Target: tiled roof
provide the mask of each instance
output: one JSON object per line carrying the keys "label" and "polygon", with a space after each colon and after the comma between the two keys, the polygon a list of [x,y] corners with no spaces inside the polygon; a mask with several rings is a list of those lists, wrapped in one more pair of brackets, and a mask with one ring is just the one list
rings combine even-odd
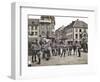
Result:
{"label": "tiled roof", "polygon": [[56,30],[56,31],[60,31],[64,29],[66,27],[62,26],[61,27]]}
{"label": "tiled roof", "polygon": [[88,24],[83,21],[82,21],[78,19],[74,21],[71,22],[73,23],[68,24],[70,25],[65,26],[65,30],[66,28],[79,27],[86,27],[87,29],[88,25]]}
{"label": "tiled roof", "polygon": [[69,28],[72,28],[75,22],[76,21],[71,21],[73,22],[68,25],[64,27],[66,28],[63,29]]}
{"label": "tiled roof", "polygon": [[85,22],[78,19],[77,19],[74,24],[73,27],[88,27],[87,23],[85,23]]}

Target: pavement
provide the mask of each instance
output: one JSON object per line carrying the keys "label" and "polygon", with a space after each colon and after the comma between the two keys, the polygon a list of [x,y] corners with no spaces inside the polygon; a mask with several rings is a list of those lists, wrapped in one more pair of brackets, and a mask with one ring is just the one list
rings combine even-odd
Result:
{"label": "pavement", "polygon": [[78,55],[74,55],[68,56],[67,53],[65,57],[55,56],[51,56],[50,60],[47,61],[47,60],[41,58],[41,64],[37,64],[37,62],[33,63],[31,63],[31,56],[29,56],[28,61],[30,61],[31,65],[34,66],[44,66],[57,65],[68,65],[81,64],[88,64],[88,54],[83,52],[81,52],[81,57],[76,56]]}

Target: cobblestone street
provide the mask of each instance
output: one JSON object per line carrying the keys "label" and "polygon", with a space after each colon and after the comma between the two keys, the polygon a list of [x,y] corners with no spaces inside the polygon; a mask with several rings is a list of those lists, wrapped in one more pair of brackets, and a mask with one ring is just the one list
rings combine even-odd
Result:
{"label": "cobblestone street", "polygon": [[[87,64],[88,62],[88,60],[87,53],[83,53],[82,51],[81,56],[82,57],[79,57],[75,55],[69,56],[68,57],[67,53],[65,57],[55,56],[51,56],[50,60],[47,61],[47,60],[41,58],[41,64],[37,64],[36,62],[31,64],[33,65],[31,66],[42,66],[55,65],[66,65],[79,64]],[[31,56],[29,56],[29,60],[31,61]]]}

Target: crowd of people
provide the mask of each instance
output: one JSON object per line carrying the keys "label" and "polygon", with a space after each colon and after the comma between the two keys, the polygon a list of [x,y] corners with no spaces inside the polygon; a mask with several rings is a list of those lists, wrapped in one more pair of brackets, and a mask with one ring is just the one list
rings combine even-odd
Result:
{"label": "crowd of people", "polygon": [[53,39],[55,40],[47,39],[42,39],[39,41],[35,40],[37,41],[31,43],[31,47],[32,55],[31,53],[32,59],[31,63],[32,62],[33,63],[37,62],[37,64],[41,64],[41,59],[43,59],[47,61],[49,61],[52,55],[53,56],[61,56],[59,57],[71,56],[75,55],[79,57],[81,57],[81,50],[80,52],[81,48],[81,46],[78,42],[77,44],[73,42],[73,44],[67,44],[62,40],[57,40]]}

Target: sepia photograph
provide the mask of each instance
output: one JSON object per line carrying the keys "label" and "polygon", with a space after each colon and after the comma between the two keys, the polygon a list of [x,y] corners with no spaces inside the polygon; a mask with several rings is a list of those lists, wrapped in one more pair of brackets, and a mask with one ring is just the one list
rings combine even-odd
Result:
{"label": "sepia photograph", "polygon": [[28,30],[28,63],[28,67],[39,66],[46,66],[63,65],[67,65],[88,64],[88,17],[74,16],[62,16],[44,15],[34,15],[30,14],[32,15],[28,15],[28,20],[27,18],[28,24],[27,28]]}
{"label": "sepia photograph", "polygon": [[76,6],[76,7],[65,5],[67,6],[60,6],[56,7],[56,5],[54,6],[48,6],[34,5],[34,3],[13,3],[12,6],[12,16],[11,14],[12,19],[11,24],[12,24],[11,29],[12,32],[11,41],[12,48],[11,49],[11,77],[18,80],[22,79],[26,80],[35,79],[41,78],[39,79],[52,78],[53,78],[69,76],[80,76],[95,74],[97,70],[96,64],[98,63],[97,58],[99,58],[97,53],[97,49],[96,46],[98,45],[97,40],[98,36],[96,25],[96,18],[95,16],[97,11],[93,8],[81,7],[83,8]]}

